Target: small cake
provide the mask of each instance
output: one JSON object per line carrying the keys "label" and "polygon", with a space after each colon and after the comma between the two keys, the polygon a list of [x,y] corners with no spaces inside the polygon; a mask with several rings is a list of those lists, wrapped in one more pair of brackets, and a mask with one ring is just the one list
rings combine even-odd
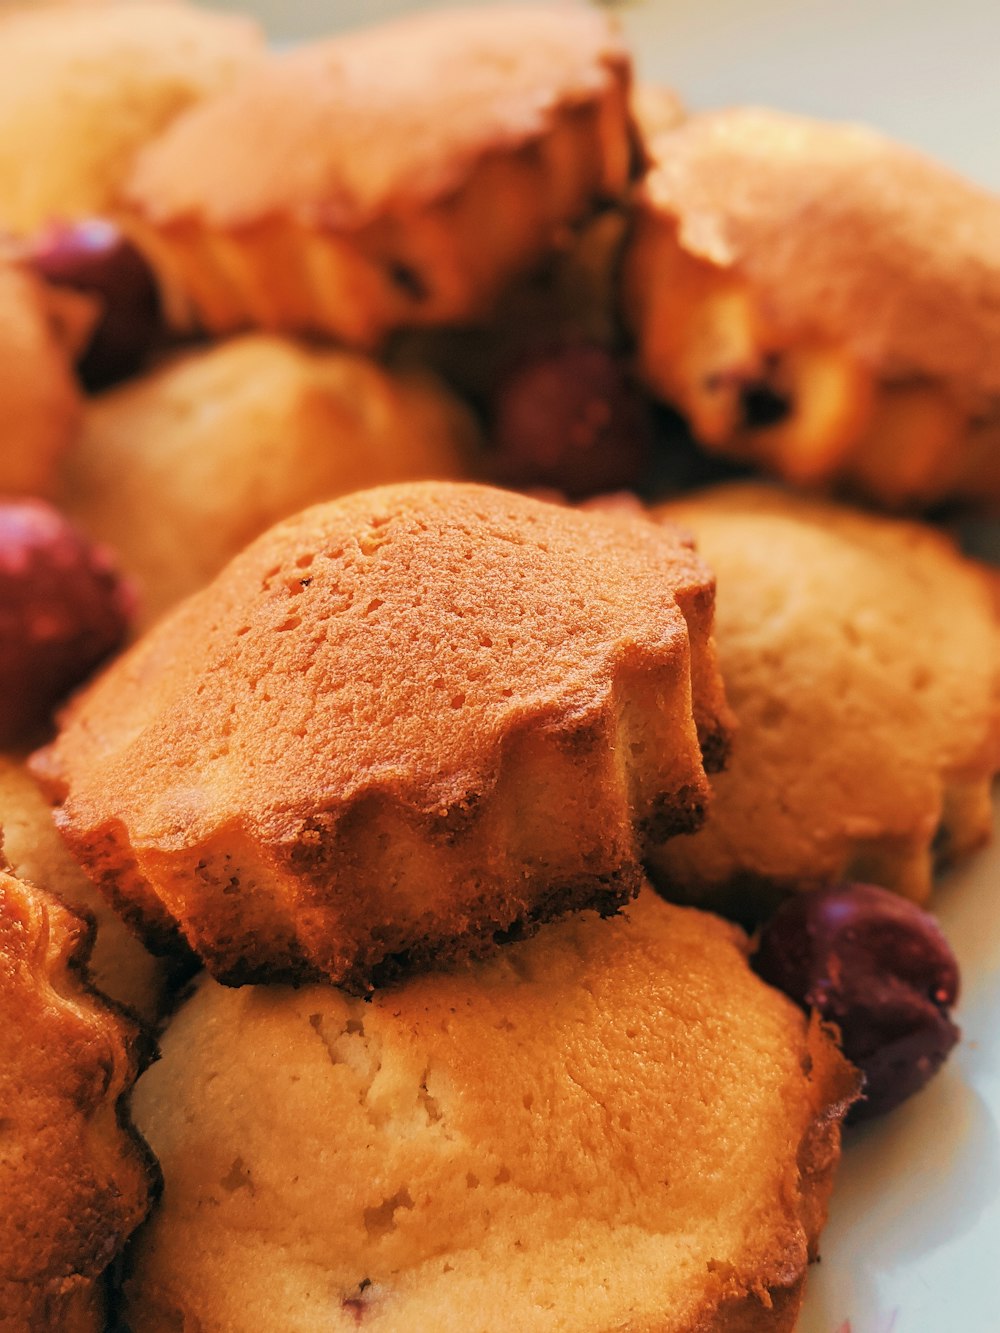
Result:
{"label": "small cake", "polygon": [[720,664],[739,727],[729,768],[714,781],[714,805],[702,831],[656,851],[653,868],[671,895],[751,910],[760,897],[850,879],[880,884],[921,902],[930,892],[935,866],[956,859],[986,841],[991,831],[990,782],[1000,768],[1000,640],[991,572],[962,557],[943,533],[915,523],[871,515],[749,484],[726,487],[660,506],[658,516],[689,528],[718,577],[718,645]]}
{"label": "small cake", "polygon": [[84,529],[113,549],[139,586],[142,621],[148,624],[182,597],[203,586],[245,545],[279,520],[312,503],[381,483],[424,478],[461,478],[473,467],[478,430],[470,413],[442,384],[425,374],[393,374],[363,356],[339,350],[312,350],[276,336],[250,335],[186,355],[89,403],[81,437],[66,465],[64,505]]}
{"label": "small cake", "polygon": [[136,1088],[135,1115],[163,1165],[163,1200],[132,1252],[126,1314],[142,1333],[194,1328],[230,1333],[421,1330],[432,1333],[517,1329],[521,1333],[606,1333],[623,1329],[686,1333],[710,1329],[791,1330],[822,1224],[839,1150],[839,1123],[858,1081],[825,1032],[750,972],[740,931],[706,914],[669,906],[645,889],[623,917],[605,923],[589,915],[552,925],[481,964],[417,977],[364,1003],[328,986],[225,989],[206,979],[165,1032],[162,1057]]}
{"label": "small cake", "polygon": [[50,495],[55,487],[58,460],[75,438],[81,411],[81,396],[73,375],[70,352],[53,318],[42,284],[19,266],[5,261],[0,253],[0,406],[2,410],[2,433],[0,437],[0,495]]}
{"label": "small cake", "polygon": [[696,437],[707,449],[762,466],[796,484],[855,492],[888,507],[921,508],[945,502],[1000,506],[1000,199],[916,153],[864,128],[750,108],[697,115],[651,142],[654,165],[639,196],[637,221],[623,276],[625,314],[636,336],[640,369],[651,389],[685,414]]}
{"label": "small cake", "polygon": [[85,868],[153,941],[169,946],[175,923],[215,976],[231,981],[325,978],[360,990],[403,969],[478,951],[551,917],[591,906],[612,913],[636,893],[641,856],[701,823],[709,795],[701,753],[711,768],[724,759],[729,721],[711,641],[713,582],[680,535],[644,522],[631,533],[607,515],[577,512],[478,485],[425,483],[375,489],[312,508],[269,531],[153,630],[68,707],[60,737],[34,759],[65,837]]}
{"label": "small cake", "polygon": [[163,0],[139,0],[135,3],[23,8],[0,15],[0,229],[26,235],[55,218],[68,219],[103,213],[111,207],[139,148],[193,102],[221,89],[261,57],[264,37],[252,21]]}
{"label": "small cake", "polygon": [[160,272],[175,321],[220,333],[248,327],[325,334],[358,346],[376,346],[391,330],[468,321],[484,316],[509,278],[529,270],[599,204],[622,195],[634,166],[629,56],[606,18],[582,6],[494,6],[416,14],[276,55],[263,70],[186,114],[140,155],[128,191],[130,226]]}
{"label": "small cake", "polygon": [[0,870],[0,1105],[3,1109],[0,1163],[0,1327],[13,1333],[102,1333],[106,1326],[101,1276],[146,1213],[154,1173],[145,1145],[126,1125],[123,1100],[137,1077],[133,1027],[88,990],[79,971],[86,960],[88,926],[56,899]]}
{"label": "small cake", "polygon": [[52,821],[50,807],[23,763],[13,757],[0,755],[0,836],[4,857],[16,877],[45,887],[76,912],[92,915],[97,925],[87,970],[96,987],[116,1003],[126,1006],[152,1025],[159,1017],[164,1006],[167,979],[162,962],[150,955],[110,908],[70,854]]}

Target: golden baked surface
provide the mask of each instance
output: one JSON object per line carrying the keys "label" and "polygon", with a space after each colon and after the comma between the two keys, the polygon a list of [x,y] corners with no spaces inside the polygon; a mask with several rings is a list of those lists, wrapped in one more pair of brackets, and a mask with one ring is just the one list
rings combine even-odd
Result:
{"label": "golden baked surface", "polygon": [[0,253],[0,403],[2,407],[2,435],[0,439],[0,495],[51,495],[55,489],[58,460],[74,440],[81,413],[81,395],[73,376],[69,354],[53,324],[42,285],[15,264],[6,262]]}
{"label": "golden baked surface", "polygon": [[616,907],[636,890],[639,857],[674,834],[699,825],[708,796],[700,748],[725,752],[728,719],[710,640],[713,585],[707,570],[677,533],[644,523],[630,532],[606,515],[579,513],[482,486],[420,482],[363,492],[306,511],[265,534],[70,704],[61,736],[33,762],[57,805],[56,820],[81,861],[125,910],[161,932],[173,919],[216,974],[232,978],[316,975],[363,985],[379,967],[406,966],[578,906]]}
{"label": "golden baked surface", "polygon": [[264,41],[257,25],[247,18],[212,13],[186,4],[142,0],[128,4],[64,5],[0,13],[0,228],[26,234],[55,218],[75,218],[106,212],[114,203],[138,149],[197,99],[220,90],[261,56]]}
{"label": "golden baked surface", "polygon": [[136,1093],[136,1117],[164,1165],[164,1201],[133,1252],[129,1313],[144,1333],[178,1329],[310,1331],[422,1329],[430,1333],[478,1333],[502,1323],[525,1333],[789,1329],[795,1319],[805,1267],[823,1223],[843,1111],[855,1092],[855,1077],[823,1032],[750,972],[741,932],[713,917],[666,905],[647,890],[613,922],[583,915],[548,927],[483,964],[422,976],[362,1003],[328,986],[226,990],[207,980],[175,1018],[163,1040],[163,1059],[142,1078]]}
{"label": "golden baked surface", "polygon": [[47,1333],[104,1333],[100,1276],[147,1211],[151,1170],[144,1144],[119,1123],[117,1112],[137,1073],[131,1026],[88,991],[78,970],[87,953],[88,926],[51,896],[0,870],[0,1104],[0,1199],[0,1327],[14,1331],[43,1330]]}
{"label": "golden baked surface", "polygon": [[175,314],[217,331],[243,327],[320,331],[369,346],[395,328],[475,318],[487,312],[503,282],[550,251],[560,229],[584,219],[597,203],[621,194],[631,174],[634,136],[628,102],[631,62],[606,18],[581,6],[486,7],[414,15],[296,49],[179,120],[141,155],[129,187],[130,223],[165,279]]}
{"label": "golden baked surface", "polygon": [[316,350],[270,335],[250,335],[186,354],[150,374],[119,387],[88,404],[82,436],[63,470],[65,508],[89,535],[111,546],[140,587],[142,624],[147,625],[180,599],[204,585],[241,549],[270,526],[307,505],[365,487],[418,478],[460,478],[470,470],[477,431],[470,411],[429,374],[392,374],[369,359],[337,349]]}
{"label": "golden baked surface", "polygon": [[794,496],[759,484],[727,486],[659,506],[657,516],[690,529],[718,577],[717,645],[727,693],[739,723],[729,769],[713,781],[714,801],[704,829],[655,853],[655,866],[675,890],[695,901],[723,890],[749,893],[763,885],[801,889],[846,877],[885,885],[920,901],[928,897],[936,858],[947,860],[968,852],[990,836],[990,780],[1000,768],[1000,642],[991,572],[962,557],[945,535],[931,528]]}
{"label": "golden baked surface", "polygon": [[[821,122],[769,110],[742,108],[696,116],[651,141],[655,165],[643,185],[633,249],[626,265],[625,300],[647,382],[687,413],[700,440],[713,449],[755,462],[798,483],[832,482],[894,506],[922,506],[949,498],[1000,503],[1000,368],[993,350],[1000,341],[1000,199],[918,153],[862,126]],[[763,389],[785,400],[786,416],[759,420],[745,394]]]}

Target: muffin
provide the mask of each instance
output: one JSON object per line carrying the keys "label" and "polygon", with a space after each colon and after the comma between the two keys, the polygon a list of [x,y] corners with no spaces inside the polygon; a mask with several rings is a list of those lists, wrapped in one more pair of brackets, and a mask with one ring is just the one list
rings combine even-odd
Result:
{"label": "muffin", "polygon": [[34,758],[64,836],[86,869],[155,943],[170,946],[174,922],[216,977],[231,981],[325,978],[360,990],[408,968],[475,951],[570,910],[593,907],[612,913],[638,891],[640,856],[701,823],[708,796],[701,749],[715,766],[724,758],[729,721],[711,641],[713,586],[709,573],[678,534],[644,523],[630,534],[606,515],[576,512],[481,486],[428,482],[376,489],[312,508],[269,531],[153,630],[68,707],[59,738]]}
{"label": "muffin", "polygon": [[604,923],[588,914],[550,926],[481,964],[423,975],[362,1003],[329,986],[224,989],[207,979],[166,1030],[162,1060],[144,1076],[136,1092],[135,1115],[163,1164],[164,1200],[132,1252],[127,1314],[144,1333],[194,1327],[214,1330],[419,1329],[432,1333],[652,1330],[791,1329],[809,1256],[814,1255],[839,1150],[839,1123],[857,1080],[823,1030],[749,971],[742,934],[717,918],[669,906],[645,889],[625,916]]}
{"label": "muffin", "polygon": [[97,927],[88,961],[88,973],[97,989],[120,1005],[127,1007],[150,1024],[157,1020],[164,1007],[168,980],[163,963],[150,955],[110,908],[70,854],[52,821],[50,807],[22,761],[10,755],[0,755],[0,836],[4,858],[16,877],[46,887],[71,909],[94,918]]}
{"label": "muffin", "polygon": [[528,270],[548,253],[565,229],[585,220],[597,204],[622,194],[634,165],[629,58],[606,18],[581,6],[490,7],[416,14],[278,55],[252,77],[185,115],[140,155],[128,189],[129,224],[161,274],[175,321],[220,333],[248,327],[327,334],[350,344],[372,347],[391,330],[474,320],[486,314],[508,278]]}
{"label": "muffin", "polygon": [[3,408],[3,429],[0,438],[0,495],[50,495],[55,487],[57,461],[73,441],[79,422],[82,398],[73,375],[70,352],[50,309],[43,285],[16,264],[6,262],[0,253],[0,402]]}
{"label": "muffin", "polygon": [[467,475],[474,463],[477,430],[471,415],[445,387],[425,374],[394,375],[363,356],[337,350],[314,350],[274,336],[248,335],[227,343],[190,352],[152,373],[97,398],[88,405],[81,440],[65,465],[65,508],[90,535],[110,545],[140,587],[142,622],[149,623],[185,595],[203,586],[245,545],[279,520],[312,503],[376,484],[422,478],[456,478]]}
{"label": "muffin", "polygon": [[0,14],[0,229],[24,235],[52,220],[82,217],[109,211],[140,147],[195,101],[221,89],[261,57],[263,36],[251,20],[209,12],[177,2],[141,2],[22,9]]}
{"label": "muffin", "polygon": [[697,439],[710,450],[759,465],[795,484],[836,488],[893,507],[921,508],[946,503],[1000,505],[1000,199],[868,129],[746,108],[696,116],[651,142],[655,162],[639,198],[635,231],[624,269],[624,310],[637,339],[639,367],[649,386],[686,416]]}
{"label": "muffin", "polygon": [[718,578],[718,651],[727,692],[740,725],[729,768],[715,780],[713,808],[703,830],[655,852],[652,865],[672,896],[748,907],[763,897],[845,879],[881,884],[920,902],[929,896],[935,867],[966,854],[990,837],[990,780],[1000,767],[1000,640],[994,600],[996,575],[961,556],[944,534],[922,525],[868,514],[754,485],[735,485],[665,504],[656,511],[659,518],[689,527]]}
{"label": "muffin", "polygon": [[101,1276],[147,1211],[153,1171],[144,1144],[125,1125],[123,1102],[138,1072],[133,1027],[88,990],[80,973],[87,954],[88,926],[54,898],[0,870],[0,997],[4,1019],[0,1027],[0,1104],[3,1108],[0,1170],[0,1327],[12,1331],[43,1330],[47,1333],[104,1333],[105,1313]]}

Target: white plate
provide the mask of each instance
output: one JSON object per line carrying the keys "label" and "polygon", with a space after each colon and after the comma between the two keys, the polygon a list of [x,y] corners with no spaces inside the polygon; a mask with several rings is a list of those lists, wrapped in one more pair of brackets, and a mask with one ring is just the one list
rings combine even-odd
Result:
{"label": "white plate", "polygon": [[[886,1118],[848,1132],[829,1222],[821,1243],[821,1262],[811,1271],[800,1333],[999,1333],[1000,1314],[1000,846],[995,844],[942,882],[933,904],[962,967],[963,992],[957,1015],[964,1039],[940,1075],[923,1093]],[[995,821],[1000,838],[1000,806]]]}
{"label": "white plate", "polygon": [[[958,1016],[965,1039],[935,1084],[895,1114],[849,1134],[820,1263],[813,1271],[798,1333],[1000,1333],[1000,847],[995,846],[946,880],[933,903],[963,967],[964,994]],[[1000,189],[1000,0],[953,0],[947,5],[918,0],[838,0],[837,4],[798,0],[648,0],[619,8],[644,76],[672,84],[693,107],[751,101],[824,116],[865,120],[942,158],[984,183]],[[279,40],[356,24],[422,5],[402,0],[270,0],[247,6],[231,0],[228,7],[256,9]],[[987,534],[985,544],[1000,557],[1000,543]]]}

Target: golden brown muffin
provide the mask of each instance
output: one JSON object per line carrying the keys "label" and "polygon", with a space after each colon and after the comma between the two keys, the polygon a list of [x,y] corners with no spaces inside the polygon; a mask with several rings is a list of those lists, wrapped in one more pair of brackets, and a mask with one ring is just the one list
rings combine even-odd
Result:
{"label": "golden brown muffin", "polygon": [[428,483],[381,488],[315,507],[272,529],[151,632],[67,709],[60,737],[33,761],[58,809],[55,819],[89,873],[155,938],[175,922],[214,974],[230,981],[325,978],[360,988],[403,968],[481,949],[540,920],[588,906],[612,912],[638,890],[640,856],[701,822],[708,795],[700,746],[716,762],[724,751],[729,717],[714,661],[711,576],[677,534],[646,524],[628,534],[613,520],[474,485]]}
{"label": "golden brown muffin", "polygon": [[71,909],[94,916],[97,928],[88,961],[88,973],[100,991],[119,1004],[128,1007],[149,1023],[155,1022],[163,1010],[167,980],[162,962],[154,958],[116,916],[69,853],[52,820],[50,807],[23,763],[13,756],[0,756],[0,834],[4,858],[15,875],[55,893]]}
{"label": "golden brown muffin", "polygon": [[147,1211],[152,1170],[145,1145],[124,1124],[123,1101],[137,1074],[132,1026],[87,990],[80,973],[87,952],[88,926],[55,898],[0,871],[0,1134],[0,1328],[14,1333],[103,1333],[105,1326],[101,1276]]}
{"label": "golden brown muffin", "polygon": [[552,925],[479,965],[421,976],[364,1003],[327,986],[225,989],[207,979],[166,1031],[162,1058],[136,1089],[136,1116],[164,1166],[164,1201],[134,1250],[128,1311],[143,1333],[346,1330],[478,1333],[511,1328],[523,1333],[667,1333],[791,1329],[825,1212],[839,1147],[839,1123],[857,1080],[822,1029],[749,971],[741,932],[714,917],[666,905],[646,889],[623,917],[604,923],[589,915]]}
{"label": "golden brown muffin", "polygon": [[474,320],[487,312],[506,281],[544,257],[565,227],[584,220],[598,202],[621,195],[633,166],[629,57],[605,17],[582,6],[491,7],[418,14],[275,56],[266,69],[189,113],[142,153],[128,191],[133,231],[162,275],[176,321],[222,332],[253,326],[275,330],[325,333],[356,345],[375,346],[392,329]]}
{"label": "golden brown muffin", "polygon": [[924,507],[946,501],[1000,505],[1000,199],[870,130],[751,108],[695,116],[652,143],[655,165],[641,193],[634,238],[625,266],[625,313],[637,337],[640,368],[651,387],[686,415],[698,440],[713,451],[757,463],[797,484],[830,486],[859,493],[888,506]]}
{"label": "golden brown muffin", "polygon": [[241,549],[270,526],[307,505],[365,487],[418,478],[459,478],[470,473],[478,434],[471,414],[443,386],[425,374],[394,375],[362,356],[337,350],[314,351],[275,336],[252,335],[185,355],[149,375],[104,394],[88,406],[81,440],[66,463],[65,508],[90,535],[110,545],[140,587],[142,620],[146,625],[184,596],[203,586]]}
{"label": "golden brown muffin", "polygon": [[0,426],[0,495],[50,495],[54,490],[57,461],[72,442],[79,423],[81,400],[66,345],[53,321],[42,284],[0,254],[0,405],[3,411]]}
{"label": "golden brown muffin", "polygon": [[718,578],[718,647],[720,664],[739,727],[729,770],[713,782],[715,800],[704,829],[655,853],[656,873],[688,901],[715,901],[727,893],[747,906],[765,889],[805,889],[847,877],[884,885],[919,901],[929,896],[935,863],[968,853],[987,839],[991,828],[990,779],[1000,768],[1000,635],[988,572],[960,555],[944,535],[927,527],[799,498],[763,486],[737,485],[667,504],[655,511],[662,518],[690,529]]}
{"label": "golden brown muffin", "polygon": [[151,2],[19,10],[0,15],[0,229],[27,234],[54,218],[68,219],[106,212],[112,205],[139,148],[192,103],[223,88],[262,56],[263,40],[257,25],[245,18],[212,13],[184,4]]}

